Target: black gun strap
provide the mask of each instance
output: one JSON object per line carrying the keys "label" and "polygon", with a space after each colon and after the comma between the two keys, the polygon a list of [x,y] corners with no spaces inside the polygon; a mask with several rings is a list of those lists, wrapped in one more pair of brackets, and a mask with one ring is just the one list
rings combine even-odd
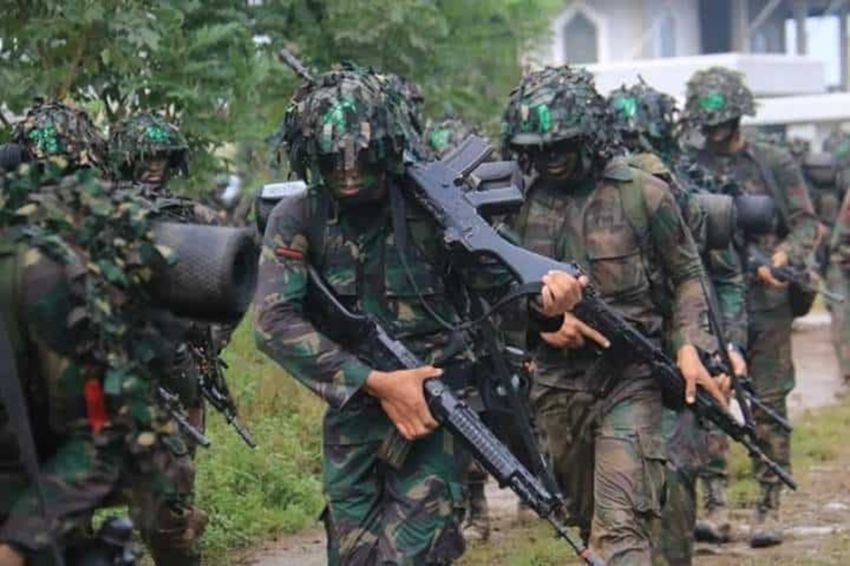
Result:
{"label": "black gun strap", "polygon": [[[39,463],[25,398],[18,374],[10,336],[4,318],[0,312],[0,400],[5,408],[9,424],[15,433],[22,465],[29,477],[49,533],[53,533],[53,517],[49,510]],[[55,564],[62,566],[64,562],[56,540],[51,536],[51,551]]]}
{"label": "black gun strap", "polygon": [[786,195],[782,194],[780,188],[773,171],[767,164],[759,149],[753,143],[748,143],[746,149],[747,154],[758,167],[760,174],[776,204],[781,216],[782,223],[786,232],[790,230],[790,214],[787,203],[785,199]]}

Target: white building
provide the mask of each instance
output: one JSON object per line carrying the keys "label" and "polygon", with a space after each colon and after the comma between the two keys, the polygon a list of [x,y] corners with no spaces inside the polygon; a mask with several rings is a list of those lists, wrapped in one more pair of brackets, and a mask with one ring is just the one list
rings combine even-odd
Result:
{"label": "white building", "polygon": [[[848,15],[850,0],[567,0],[560,14],[552,21],[552,42],[537,53],[538,62],[552,64],[584,64],[595,74],[600,91],[605,93],[624,84],[632,84],[641,76],[652,86],[683,98],[687,78],[696,70],[714,65],[721,65],[743,71],[759,102],[759,115],[748,123],[789,128],[789,134],[819,139],[838,122],[850,119],[850,94],[846,93],[848,82]],[[809,45],[817,49],[821,53],[809,53]]]}

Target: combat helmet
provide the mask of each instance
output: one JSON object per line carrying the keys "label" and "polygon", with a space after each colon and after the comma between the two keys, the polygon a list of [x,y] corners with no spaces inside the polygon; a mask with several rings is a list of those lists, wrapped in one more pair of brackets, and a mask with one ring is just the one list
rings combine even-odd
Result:
{"label": "combat helmet", "polygon": [[387,86],[385,78],[370,68],[349,66],[321,74],[312,82],[299,90],[290,103],[277,139],[282,142],[286,150],[290,166],[296,176],[317,183],[321,177],[318,168],[320,160],[333,159],[336,165],[347,170],[353,168],[359,159],[371,164],[379,164],[388,172],[401,173],[403,166],[403,154],[409,142],[419,139],[402,96]]}
{"label": "combat helmet", "polygon": [[850,134],[838,129],[833,129],[823,143],[823,150],[834,155],[836,160],[842,167],[846,167],[850,160]]}
{"label": "combat helmet", "polygon": [[447,114],[440,120],[429,125],[424,134],[424,138],[430,150],[435,154],[437,158],[440,158],[470,135],[479,135],[478,128],[467,122],[461,118],[453,114]]}
{"label": "combat helmet", "polygon": [[147,112],[135,114],[120,121],[111,127],[109,139],[109,165],[114,178],[124,180],[137,180],[146,167],[146,162],[153,157],[164,157],[168,159],[168,168],[186,174],[187,168],[188,143],[178,128],[161,117]]}
{"label": "combat helmet", "polygon": [[580,138],[588,153],[595,158],[608,151],[617,140],[605,99],[597,92],[592,75],[584,69],[563,66],[558,68],[549,67],[526,75],[510,95],[508,105],[503,117],[503,147],[519,150],[575,138]]}
{"label": "combat helmet", "polygon": [[755,101],[752,93],[745,83],[743,74],[723,67],[712,67],[694,73],[687,84],[685,112],[685,118],[690,125],[695,127],[716,126],[739,118],[745,115],[755,116]]}
{"label": "combat helmet", "polygon": [[653,151],[668,154],[675,143],[675,131],[677,108],[673,97],[651,87],[641,78],[640,82],[630,87],[623,86],[611,92],[608,97],[608,105],[613,117],[614,125],[629,148],[638,151]]}
{"label": "combat helmet", "polygon": [[11,140],[25,147],[31,158],[38,160],[43,160],[57,157],[66,160],[68,168],[89,167],[98,167],[104,164],[106,153],[106,145],[103,135],[85,111],[55,101],[51,102],[41,102],[31,107],[21,121],[15,125]]}

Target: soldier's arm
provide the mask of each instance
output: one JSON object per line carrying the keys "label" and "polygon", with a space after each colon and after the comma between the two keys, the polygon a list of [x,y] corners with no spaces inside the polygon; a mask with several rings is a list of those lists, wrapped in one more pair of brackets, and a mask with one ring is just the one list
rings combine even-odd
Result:
{"label": "soldier's arm", "polygon": [[701,282],[704,273],[699,253],[671,192],[665,183],[653,177],[641,176],[635,182],[642,183],[649,216],[649,235],[656,255],[670,280],[673,291],[673,318],[671,326],[671,339],[674,353],[687,344],[713,350],[713,341],[707,327],[707,305]]}
{"label": "soldier's arm", "polygon": [[831,241],[831,262],[836,263],[846,272],[850,269],[850,190],[845,195],[840,209],[836,219]]}
{"label": "soldier's arm", "polygon": [[367,365],[319,332],[308,319],[304,309],[307,290],[307,269],[308,245],[307,232],[308,211],[306,196],[283,199],[270,215],[262,246],[254,308],[254,322],[255,336],[258,347],[294,377],[332,406],[341,408],[362,388],[371,370]]}
{"label": "soldier's arm", "polygon": [[785,200],[788,216],[787,220],[789,233],[778,248],[786,253],[791,263],[802,265],[814,250],[818,236],[818,219],[815,213],[800,167],[788,152],[776,149],[774,154],[770,154],[771,165],[780,193],[780,197]]}

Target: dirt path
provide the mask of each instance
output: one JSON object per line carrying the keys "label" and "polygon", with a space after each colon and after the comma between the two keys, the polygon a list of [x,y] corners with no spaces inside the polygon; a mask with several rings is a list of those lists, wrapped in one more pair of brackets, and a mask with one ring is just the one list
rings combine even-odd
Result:
{"label": "dirt path", "polygon": [[[793,553],[807,563],[806,557],[819,556],[825,551],[819,546],[834,532],[850,531],[850,479],[844,480],[844,469],[825,468],[813,471],[817,476],[818,490],[805,490],[786,498],[786,514],[793,519],[790,523],[790,541],[775,551],[760,551],[757,562],[775,560],[781,554]],[[835,394],[841,386],[837,364],[829,339],[828,314],[817,312],[795,322],[794,352],[798,384],[789,401],[792,418],[807,410],[835,403]],[[323,530],[317,527],[295,535],[284,536],[247,556],[242,562],[256,566],[276,566],[280,565],[319,566],[325,564],[325,539]],[[513,523],[516,512],[517,499],[509,490],[501,490],[491,481],[487,487],[487,496],[494,523],[493,543],[497,544],[503,537],[503,531]],[[700,557],[697,563],[715,566],[752,562],[756,556],[743,543],[723,546],[722,555]],[[717,551],[712,547],[700,547],[701,554]],[[739,518],[745,522],[749,517],[745,515]]]}

